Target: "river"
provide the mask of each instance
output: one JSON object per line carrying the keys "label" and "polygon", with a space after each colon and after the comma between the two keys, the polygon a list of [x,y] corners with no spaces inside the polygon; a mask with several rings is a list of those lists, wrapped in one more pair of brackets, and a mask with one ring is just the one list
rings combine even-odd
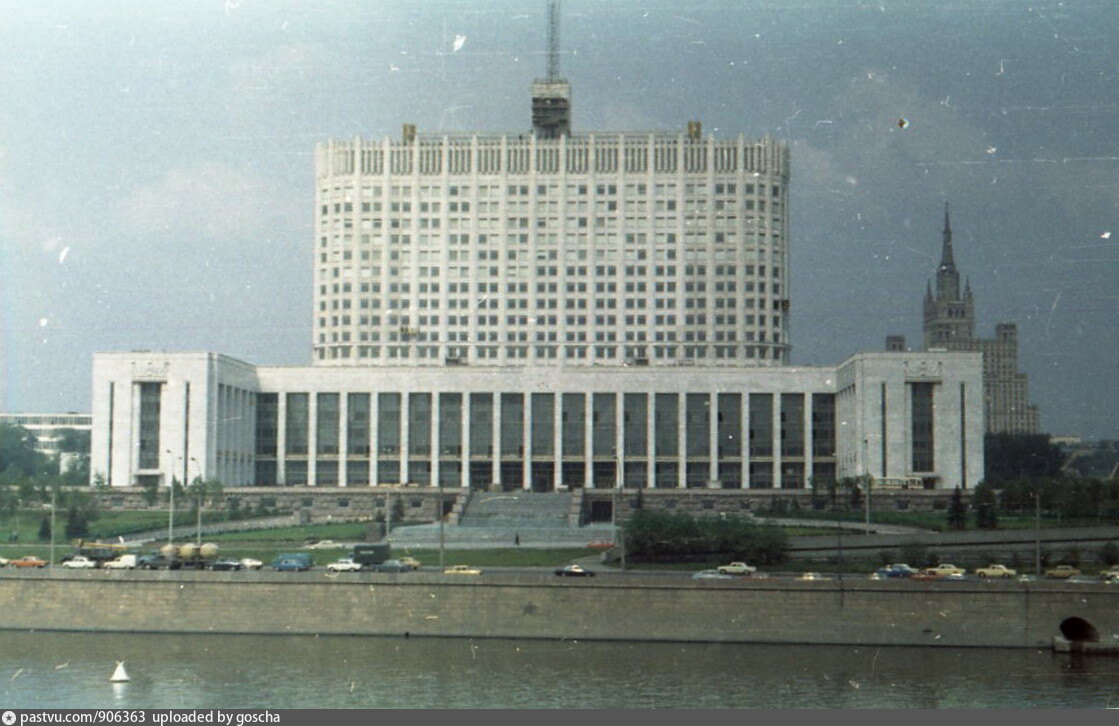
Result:
{"label": "river", "polygon": [[[1101,708],[1119,704],[1119,659],[1074,657],[1033,650],[947,649],[895,647],[746,645],[340,637],[107,634],[0,632],[0,708],[728,708]],[[132,681],[123,685],[108,682],[117,660],[123,661]]]}

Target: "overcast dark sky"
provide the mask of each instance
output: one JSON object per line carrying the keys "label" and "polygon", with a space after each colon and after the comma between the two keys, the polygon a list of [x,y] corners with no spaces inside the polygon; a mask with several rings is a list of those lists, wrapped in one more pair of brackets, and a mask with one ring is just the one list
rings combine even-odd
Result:
{"label": "overcast dark sky", "polygon": [[[789,141],[792,150],[791,249],[793,362],[832,365],[857,351],[882,349],[885,334],[897,332],[919,345],[922,297],[939,255],[943,203],[951,201],[957,263],[975,288],[979,332],[989,336],[999,320],[1019,323],[1022,365],[1048,432],[1119,438],[1119,324],[1119,4],[1113,0],[878,2],[839,0],[648,2],[566,0],[562,14],[562,72],[572,82],[576,130],[679,130],[696,117],[717,136],[770,134]],[[331,137],[398,136],[405,121],[425,131],[522,130],[529,126],[529,83],[544,69],[545,2],[292,2],[253,0],[170,3],[0,0],[0,411],[88,410],[92,352],[129,349],[216,350],[259,364],[310,363],[313,144]]]}

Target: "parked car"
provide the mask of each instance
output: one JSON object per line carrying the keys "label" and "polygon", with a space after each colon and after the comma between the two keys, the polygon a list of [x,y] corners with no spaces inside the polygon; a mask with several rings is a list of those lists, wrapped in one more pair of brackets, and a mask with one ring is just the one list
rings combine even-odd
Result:
{"label": "parked car", "polygon": [[77,555],[63,562],[62,567],[70,569],[92,569],[96,567],[97,563],[91,559],[81,555]]}
{"label": "parked car", "polygon": [[375,566],[376,572],[393,573],[408,572],[412,570],[413,568],[401,560],[397,559],[389,559]]}
{"label": "parked car", "polygon": [[1099,578],[1102,580],[1108,581],[1119,575],[1119,565],[1116,565],[1104,570],[1099,573]]}
{"label": "parked car", "polygon": [[935,566],[921,570],[921,574],[939,577],[958,574],[960,575],[965,574],[965,570],[952,564],[946,563],[942,563]]}
{"label": "parked car", "polygon": [[883,567],[878,569],[875,573],[881,578],[909,578],[918,574],[918,571],[907,564],[901,563],[888,564]]}
{"label": "parked car", "polygon": [[1082,573],[1080,570],[1069,565],[1060,565],[1045,571],[1045,577],[1048,579],[1068,579],[1074,576],[1078,576]]}
{"label": "parked car", "polygon": [[593,577],[595,573],[587,570],[577,564],[571,564],[555,569],[555,575],[567,577]]}
{"label": "parked car", "polygon": [[692,579],[707,579],[730,580],[735,578],[732,576],[713,569],[709,569],[707,570],[702,570],[697,572],[692,575]]}
{"label": "parked car", "polygon": [[241,558],[240,562],[243,568],[249,570],[260,570],[263,566],[263,561],[249,557]]}
{"label": "parked car", "polygon": [[240,560],[228,559],[219,559],[210,564],[209,569],[216,571],[238,571],[244,568]]}
{"label": "parked car", "polygon": [[134,554],[125,554],[104,562],[100,565],[105,569],[135,569],[138,564],[138,557]]}
{"label": "parked car", "polygon": [[356,572],[362,570],[362,565],[356,562],[351,558],[342,558],[326,565],[327,570],[331,572]]}
{"label": "parked car", "polygon": [[415,558],[408,556],[399,558],[399,561],[405,565],[412,570],[416,570],[420,568],[421,562]]}
{"label": "parked car", "polygon": [[455,565],[444,569],[443,574],[458,575],[478,575],[482,574],[482,570],[466,565]]}
{"label": "parked car", "polygon": [[976,569],[975,574],[982,578],[1011,578],[1017,575],[1017,571],[1009,568],[1001,564],[993,564],[986,567]]}
{"label": "parked car", "polygon": [[717,568],[718,572],[731,575],[741,575],[752,574],[756,572],[757,568],[749,565],[743,562],[739,562],[735,561],[723,566]]}
{"label": "parked car", "polygon": [[9,565],[11,561],[10,559],[6,558],[0,557],[0,567],[5,567]]}
{"label": "parked car", "polygon": [[42,568],[46,567],[47,562],[37,557],[31,555],[27,555],[18,559],[11,560],[9,564],[10,567],[21,568],[30,568],[28,567]]}

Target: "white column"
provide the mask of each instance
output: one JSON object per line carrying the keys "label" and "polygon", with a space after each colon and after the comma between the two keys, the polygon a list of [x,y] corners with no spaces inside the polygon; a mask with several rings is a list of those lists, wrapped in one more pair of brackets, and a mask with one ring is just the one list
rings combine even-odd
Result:
{"label": "white column", "polygon": [[501,481],[501,467],[502,451],[501,428],[502,423],[501,412],[501,395],[500,390],[491,394],[493,399],[493,416],[492,420],[493,430],[493,440],[491,462],[492,470],[491,483],[496,483]]}
{"label": "white column", "polygon": [[401,398],[400,433],[400,474],[397,480],[402,484],[408,482],[409,462],[409,440],[410,390],[403,390],[400,394]]}
{"label": "white column", "polygon": [[524,462],[524,472],[522,488],[527,491],[532,490],[532,458],[534,454],[532,447],[533,436],[532,393],[522,393],[523,399],[522,413],[524,424],[522,445],[525,453]]}
{"label": "white column", "polygon": [[585,394],[584,411],[584,487],[589,488],[594,488],[593,465],[593,435],[594,431],[593,406],[593,393],[589,392]]}
{"label": "white column", "polygon": [[811,488],[811,481],[813,474],[813,457],[812,453],[813,445],[812,419],[813,411],[813,396],[811,391],[805,392],[804,415],[804,470],[805,484],[806,488]]}
{"label": "white column", "polygon": [[710,459],[708,481],[710,487],[710,482],[719,478],[718,473],[719,454],[718,451],[718,430],[719,426],[718,415],[718,392],[711,392],[709,395],[709,453]]}
{"label": "white column", "polygon": [[[338,474],[338,486],[343,487],[348,485],[347,477],[348,461],[348,394],[344,391],[339,391],[339,422],[338,429],[339,435],[337,476]],[[357,146],[358,152],[360,156],[360,146]],[[355,167],[360,165],[360,157],[358,163]]]}
{"label": "white column", "polygon": [[750,488],[750,470],[749,466],[750,454],[749,399],[750,395],[748,389],[741,392],[742,399],[741,408],[741,441],[742,471],[741,473],[743,490]]}
{"label": "white column", "polygon": [[369,477],[370,486],[376,486],[378,481],[379,472],[378,459],[380,451],[379,432],[379,417],[378,392],[370,392],[370,412],[369,416],[370,420],[369,439],[370,446]]}
{"label": "white column", "polygon": [[678,452],[677,459],[678,463],[677,482],[677,488],[686,488],[687,458],[687,433],[686,428],[687,396],[686,392],[677,392],[677,446]]}
{"label": "white column", "polygon": [[462,438],[460,444],[460,486],[465,490],[470,488],[470,472],[472,467],[471,456],[471,410],[471,393],[464,390],[461,394],[461,424],[460,429]]}
{"label": "white column", "polygon": [[624,437],[624,404],[625,392],[617,392],[615,402],[615,465],[617,468],[614,485],[615,488],[624,487],[625,438]]}
{"label": "white column", "polygon": [[647,397],[647,417],[646,428],[648,464],[646,474],[646,488],[654,488],[656,485],[656,455],[655,418],[656,396],[655,392],[650,392],[645,394]]}
{"label": "white column", "polygon": [[318,416],[317,405],[317,392],[313,390],[308,393],[308,427],[307,436],[308,440],[307,461],[307,480],[308,486],[317,486],[317,462],[318,458],[317,447],[317,420]]}
{"label": "white column", "polygon": [[553,490],[558,491],[567,490],[562,481],[563,460],[562,443],[562,393],[556,392],[550,394],[553,398],[553,461],[555,462],[553,472]]}
{"label": "white column", "polygon": [[287,411],[286,406],[287,396],[286,392],[278,392],[277,397],[277,442],[276,465],[276,483],[281,486],[286,484],[286,427]]}
{"label": "white column", "polygon": [[781,410],[782,404],[780,391],[773,392],[772,421],[773,475],[773,488],[778,489],[782,488],[782,474],[781,470],[782,460],[780,422],[781,424]]}
{"label": "white column", "polygon": [[434,390],[431,394],[431,406],[430,439],[431,443],[430,452],[430,486],[439,486],[440,460],[442,453],[440,437],[441,417],[441,393]]}

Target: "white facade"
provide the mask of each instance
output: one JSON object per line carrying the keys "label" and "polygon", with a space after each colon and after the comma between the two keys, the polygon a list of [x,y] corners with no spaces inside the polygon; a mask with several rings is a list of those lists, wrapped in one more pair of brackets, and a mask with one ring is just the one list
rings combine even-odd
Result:
{"label": "white facade", "polygon": [[[554,490],[576,487],[640,487],[807,488],[813,479],[870,475],[932,488],[972,487],[983,477],[983,407],[981,354],[960,352],[863,353],[836,367],[679,367],[671,369],[574,366],[486,367],[257,367],[214,353],[107,353],[95,355],[92,468],[116,487],[204,476],[227,485],[352,486],[404,482],[448,486]],[[914,467],[921,445],[927,445],[927,465]]]}
{"label": "white facade", "polygon": [[402,141],[333,141],[316,148],[314,365],[407,366],[468,362],[487,365],[586,364],[619,366],[639,361],[648,365],[779,366],[789,361],[788,148],[774,139],[702,138],[697,122],[686,133],[583,133],[544,139],[532,134],[417,136],[409,126]]}

